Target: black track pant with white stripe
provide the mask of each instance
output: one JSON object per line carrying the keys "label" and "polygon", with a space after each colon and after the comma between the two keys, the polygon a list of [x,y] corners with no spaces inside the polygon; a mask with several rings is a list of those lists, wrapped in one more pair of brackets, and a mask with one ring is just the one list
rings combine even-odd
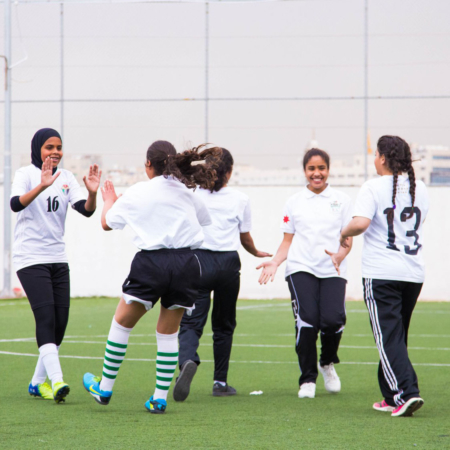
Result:
{"label": "black track pant with white stripe", "polygon": [[296,340],[296,347],[301,373],[299,380],[299,385],[309,382],[315,383],[318,376],[317,357],[316,343],[318,334],[320,330],[322,349],[320,357],[321,366],[340,362],[337,354],[342,333],[346,322],[345,301],[346,280],[340,277],[320,278],[306,272],[297,272],[287,277],[289,288],[291,293],[292,305],[295,320]]}
{"label": "black track pant with white stripe", "polygon": [[385,401],[391,406],[398,406],[403,404],[411,398],[419,396],[419,392],[417,376],[408,356],[407,345],[408,331],[412,314],[423,284],[410,282],[363,278],[364,292],[364,297],[369,313],[371,325],[380,358],[378,377],[380,388]]}
{"label": "black track pant with white stripe", "polygon": [[179,361],[180,369],[185,361],[191,360],[200,365],[200,357],[197,352],[204,327],[206,323],[211,303],[211,292],[214,292],[214,298],[211,318],[213,335],[213,346],[215,367],[214,372],[214,380],[226,382],[228,373],[234,331],[236,326],[236,307],[240,286],[240,271],[241,265],[239,256],[237,251],[224,251],[194,250],[201,265],[202,271],[199,288],[194,310],[190,316],[185,312],[181,322],[179,334]]}

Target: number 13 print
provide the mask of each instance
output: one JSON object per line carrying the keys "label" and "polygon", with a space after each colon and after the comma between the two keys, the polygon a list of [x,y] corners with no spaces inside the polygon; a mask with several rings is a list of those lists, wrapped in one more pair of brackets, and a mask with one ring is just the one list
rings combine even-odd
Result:
{"label": "number 13 print", "polygon": [[[418,242],[419,238],[417,231],[420,225],[421,217],[421,210],[417,207],[405,207],[402,212],[400,216],[401,221],[406,222],[410,217],[412,211],[414,215],[410,218],[416,217],[414,229],[406,232],[406,237],[415,237],[414,244],[415,247],[411,249],[411,247],[407,245],[404,245],[405,253],[409,255],[417,255],[418,251],[422,245]],[[396,251],[401,251],[395,244],[396,237],[394,229],[394,208],[387,208],[382,212],[387,215],[388,229],[388,243],[387,248]]]}

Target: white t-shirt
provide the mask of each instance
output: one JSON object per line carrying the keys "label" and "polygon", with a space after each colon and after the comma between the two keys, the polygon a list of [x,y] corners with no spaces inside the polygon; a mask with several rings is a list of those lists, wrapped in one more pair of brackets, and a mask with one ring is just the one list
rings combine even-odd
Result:
{"label": "white t-shirt", "polygon": [[207,208],[212,220],[212,224],[204,228],[205,240],[200,248],[215,251],[235,251],[239,249],[240,245],[240,233],[245,233],[251,231],[251,212],[249,199],[247,195],[229,187],[224,187],[217,192],[211,192],[201,188],[196,190],[195,194],[203,201]]}
{"label": "white t-shirt", "polygon": [[202,227],[211,224],[211,219],[203,202],[189,189],[185,185],[171,177],[159,176],[145,182],[140,182],[130,187],[114,204],[106,215],[106,223],[112,229],[122,229],[127,225],[132,229],[135,235],[133,241],[137,248],[144,250],[155,250],[165,248],[199,248],[204,238]]}
{"label": "white t-shirt", "polygon": [[411,211],[411,197],[409,193],[410,184],[408,178],[403,176],[398,177],[396,200],[393,224],[388,223],[388,209],[392,208],[393,176],[383,176],[364,183],[358,195],[353,216],[365,217],[371,219],[371,223],[365,233],[362,261],[362,276],[366,278],[406,281],[421,283],[424,281],[424,264],[422,255],[423,233],[422,225],[428,212],[429,202],[425,185],[421,180],[416,181],[414,217],[408,218]]}
{"label": "white t-shirt", "polygon": [[[50,187],[49,187],[24,209],[18,213],[14,234],[13,255],[13,262],[17,271],[21,269],[35,264],[58,263],[68,262],[65,250],[65,244],[63,239],[65,230],[65,222],[68,204],[73,205],[84,198],[80,187],[72,173],[64,169],[57,169],[61,174]],[[29,165],[16,171],[12,187],[11,198],[24,195],[41,183],[41,170],[33,165]]]}
{"label": "white t-shirt", "polygon": [[[322,193],[316,194],[306,188],[289,198],[285,206],[281,228],[284,233],[294,234],[293,240],[288,253],[286,265],[286,277],[293,273],[301,271],[310,273],[319,278],[339,277],[330,257],[324,251],[337,252],[340,247],[340,232],[348,223],[351,219],[351,201],[349,196],[328,186]],[[346,278],[347,263],[345,258],[340,265],[341,278]]]}

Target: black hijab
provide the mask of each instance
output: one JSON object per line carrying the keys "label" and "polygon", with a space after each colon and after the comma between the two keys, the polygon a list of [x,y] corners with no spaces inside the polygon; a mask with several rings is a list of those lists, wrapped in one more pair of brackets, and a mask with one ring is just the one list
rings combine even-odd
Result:
{"label": "black hijab", "polygon": [[[31,163],[39,169],[43,168],[42,167],[43,162],[41,156],[41,148],[49,138],[53,137],[57,137],[62,140],[60,134],[56,130],[49,128],[44,128],[37,131],[33,137],[31,144]],[[57,168],[53,168],[53,173],[56,172]]]}

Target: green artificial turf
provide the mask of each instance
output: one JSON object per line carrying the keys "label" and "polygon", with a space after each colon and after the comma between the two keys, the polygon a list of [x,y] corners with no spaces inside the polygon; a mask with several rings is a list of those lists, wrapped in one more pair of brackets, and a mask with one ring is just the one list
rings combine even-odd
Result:
{"label": "green artificial turf", "polygon": [[[289,301],[238,301],[238,321],[228,382],[238,390],[236,397],[216,398],[211,396],[213,371],[211,330],[208,322],[199,352],[204,361],[196,375],[188,399],[183,403],[173,402],[170,392],[166,415],[150,415],[143,406],[154,390],[156,348],[154,333],[159,307],[145,316],[132,333],[125,362],[120,369],[111,403],[106,407],[97,404],[82,387],[82,375],[88,371],[101,375],[105,341],[118,299],[87,298],[73,300],[66,338],[60,351],[64,378],[72,389],[64,405],[28,396],[27,389],[37,358],[22,354],[37,354],[32,313],[26,300],[0,302],[0,364],[2,379],[0,387],[0,448],[112,449],[121,448],[189,449],[200,448],[367,449],[450,448],[450,332],[448,326],[450,318],[450,303],[419,303],[410,328],[410,357],[415,365],[425,406],[411,418],[392,418],[390,414],[372,411],[372,403],[381,400],[377,379],[378,354],[373,342],[367,313],[362,302],[347,303],[348,322],[341,344],[340,356],[342,363],[336,368],[343,384],[339,395],[328,395],[323,386],[323,380],[319,377],[315,399],[297,399],[299,371],[294,348],[293,319]],[[264,392],[259,396],[248,395],[257,389]],[[10,341],[21,338],[32,338],[27,341]],[[1,352],[21,353],[12,356]]]}

